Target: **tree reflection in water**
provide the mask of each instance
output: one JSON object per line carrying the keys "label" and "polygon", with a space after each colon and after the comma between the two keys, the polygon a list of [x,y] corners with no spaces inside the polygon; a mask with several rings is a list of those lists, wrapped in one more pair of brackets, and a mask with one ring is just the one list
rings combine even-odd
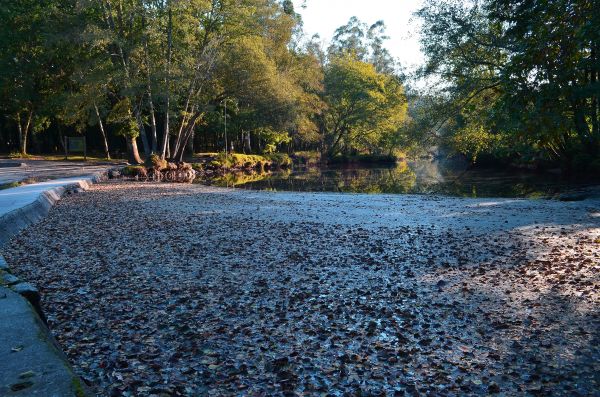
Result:
{"label": "tree reflection in water", "polygon": [[373,167],[361,166],[297,168],[293,170],[285,170],[266,172],[232,173],[199,182],[224,187],[232,187],[251,190],[288,191],[362,193],[414,194],[436,194],[467,197],[545,197],[574,188],[585,186],[587,181],[578,181],[566,180],[555,174],[544,174],[511,170],[471,170],[434,161],[401,162],[388,167]]}

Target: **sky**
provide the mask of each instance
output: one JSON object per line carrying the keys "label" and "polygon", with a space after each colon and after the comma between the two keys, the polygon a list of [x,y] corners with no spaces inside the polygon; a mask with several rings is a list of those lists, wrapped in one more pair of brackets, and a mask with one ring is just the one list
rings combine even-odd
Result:
{"label": "sky", "polygon": [[[304,29],[309,37],[316,33],[328,43],[331,39],[335,30],[340,26],[345,25],[352,16],[357,16],[361,21],[370,25],[379,20],[383,20],[387,28],[386,32],[391,39],[386,42],[386,47],[394,57],[398,59],[404,68],[411,70],[423,63],[423,56],[420,50],[418,31],[419,27],[418,22],[412,15],[422,4],[423,0],[293,0],[296,11],[301,14],[304,22]],[[301,8],[301,4],[305,4],[306,8]]]}

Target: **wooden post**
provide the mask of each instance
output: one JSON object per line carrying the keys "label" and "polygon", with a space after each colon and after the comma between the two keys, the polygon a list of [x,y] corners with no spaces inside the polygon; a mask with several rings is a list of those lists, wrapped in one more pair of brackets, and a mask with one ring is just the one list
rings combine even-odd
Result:
{"label": "wooden post", "polygon": [[68,160],[68,138],[66,135],[64,138],[65,160]]}
{"label": "wooden post", "polygon": [[84,151],[84,161],[87,161],[87,147],[86,138],[84,135],[83,139]]}

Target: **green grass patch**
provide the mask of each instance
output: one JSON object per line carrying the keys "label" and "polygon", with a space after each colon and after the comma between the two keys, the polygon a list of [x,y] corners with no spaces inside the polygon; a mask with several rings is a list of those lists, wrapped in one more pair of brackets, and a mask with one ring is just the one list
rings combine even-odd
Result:
{"label": "green grass patch", "polygon": [[29,159],[36,158],[36,156],[31,155],[18,152],[10,152],[7,157],[11,159]]}
{"label": "green grass patch", "polygon": [[18,187],[22,185],[22,183],[20,182],[12,182],[8,183],[0,184],[0,190],[3,190]]}

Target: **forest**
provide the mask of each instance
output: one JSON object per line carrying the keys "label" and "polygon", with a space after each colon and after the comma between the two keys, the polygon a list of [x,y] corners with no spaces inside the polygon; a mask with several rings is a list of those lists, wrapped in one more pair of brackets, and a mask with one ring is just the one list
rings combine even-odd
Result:
{"label": "forest", "polygon": [[389,157],[416,156],[439,146],[445,153],[462,155],[474,163],[542,168],[559,167],[566,171],[589,172],[600,170],[599,69],[600,8],[591,0],[532,1],[528,0],[427,0],[416,16],[420,20],[422,48],[427,62],[418,72],[407,74],[386,48],[386,27],[382,21],[369,25],[354,17],[337,29],[330,44],[304,34],[302,18],[289,0],[5,0],[0,10],[0,152],[16,155],[63,153],[64,136],[85,136],[91,150],[106,158],[120,157],[139,164],[152,155],[179,161],[199,152],[275,153],[318,152],[326,158],[361,155]]}

